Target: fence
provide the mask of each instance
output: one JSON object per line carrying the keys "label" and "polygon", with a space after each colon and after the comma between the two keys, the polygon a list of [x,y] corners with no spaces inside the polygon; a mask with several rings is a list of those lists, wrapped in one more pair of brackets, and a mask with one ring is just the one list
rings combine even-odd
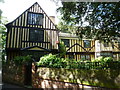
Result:
{"label": "fence", "polygon": [[[72,62],[72,60],[67,68],[68,68],[72,69],[70,68],[83,69],[120,69],[120,61],[116,61],[106,62]],[[63,68],[64,68],[64,67],[63,66]]]}
{"label": "fence", "polygon": [[120,62],[118,61],[114,61],[110,62],[81,62],[78,64],[78,68],[81,69],[120,69]]}

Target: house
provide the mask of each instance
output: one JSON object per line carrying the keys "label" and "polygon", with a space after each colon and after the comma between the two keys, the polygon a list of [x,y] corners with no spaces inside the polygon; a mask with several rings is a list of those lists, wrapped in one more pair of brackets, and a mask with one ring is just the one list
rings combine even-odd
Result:
{"label": "house", "polygon": [[64,43],[66,46],[66,52],[67,50],[65,57],[66,58],[68,58],[78,60],[91,60],[97,58],[101,56],[106,57],[112,57],[116,59],[114,60],[119,60],[120,58],[120,42],[108,43],[101,42],[98,40],[88,39],[84,39],[80,40],[78,36],[68,33],[64,33],[60,32],[59,35],[59,40],[64,42]]}
{"label": "house", "polygon": [[103,43],[97,40],[95,42],[95,49],[96,47],[95,52],[95,58],[99,57],[100,56],[101,56],[110,57],[108,56],[112,57],[116,60],[120,60],[120,42],[119,41],[115,42],[115,41],[112,43]]}
{"label": "house", "polygon": [[98,41],[100,40],[86,39],[79,40],[78,36],[72,34],[59,32],[59,31],[54,23],[54,16],[50,17],[47,16],[47,15],[37,2],[25,11],[13,21],[9,23],[6,25],[7,29],[7,39],[6,43],[7,58],[8,60],[12,60],[14,57],[24,55],[32,55],[34,59],[39,60],[40,57],[46,54],[51,53],[58,53],[59,49],[58,46],[58,41],[63,41],[66,46],[66,50],[67,52],[65,56],[65,58],[68,58],[78,60],[91,60],[96,58],[100,56],[111,56],[118,60],[119,58],[120,60],[120,42],[115,43],[115,41],[113,44],[109,43],[103,43]]}
{"label": "house", "polygon": [[84,60],[90,60],[94,58],[95,56],[95,41],[90,39],[87,39],[79,40],[79,37],[75,35],[67,33],[64,33],[60,32],[59,35],[59,39],[64,42],[64,43],[66,46],[66,50],[67,52],[65,57],[68,58],[79,60],[81,59]]}
{"label": "house", "polygon": [[35,59],[39,59],[39,57],[48,53],[56,52],[58,49],[58,44],[55,42],[58,41],[58,30],[53,22],[52,17],[48,17],[47,15],[37,2],[36,2],[29,8],[25,11],[13,21],[9,23],[6,25],[7,29],[7,39],[6,43],[7,59],[11,60],[12,59],[16,56],[25,55],[33,55]]}

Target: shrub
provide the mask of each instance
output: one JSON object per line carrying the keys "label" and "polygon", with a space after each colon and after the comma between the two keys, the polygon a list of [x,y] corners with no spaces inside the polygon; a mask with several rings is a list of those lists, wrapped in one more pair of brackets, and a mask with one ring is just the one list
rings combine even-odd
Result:
{"label": "shrub", "polygon": [[114,63],[114,65],[115,66],[116,66],[116,64],[118,69],[120,64],[120,63],[116,62],[115,64],[113,61],[114,60],[110,57],[105,57],[107,58],[100,57],[91,62],[92,61],[85,61],[77,60],[79,61],[69,59],[65,58],[67,59],[61,58],[56,55],[48,54],[50,55],[46,55],[42,57],[41,57],[39,62],[37,62],[37,66],[41,66],[55,68],[63,68],[72,69],[70,68],[79,69],[105,69],[112,68],[116,68],[116,67],[113,67],[113,65],[110,64]]}
{"label": "shrub", "polygon": [[31,55],[26,55],[28,56],[17,56],[12,60],[16,63],[15,64],[19,65],[23,64],[27,64],[32,61]]}
{"label": "shrub", "polygon": [[104,57],[100,56],[102,57],[99,57],[95,59],[92,60],[92,62],[99,62],[104,61]]}
{"label": "shrub", "polygon": [[106,57],[102,60],[104,60],[104,62],[112,62],[113,60],[113,58],[111,57]]}
{"label": "shrub", "polygon": [[64,57],[66,54],[66,47],[63,42],[60,42],[59,45],[59,50],[60,54],[59,52],[60,57]]}
{"label": "shrub", "polygon": [[56,68],[77,68],[77,62],[74,60],[67,59],[61,58],[56,55],[48,54],[50,55],[46,55],[42,57],[41,57],[39,62],[37,62],[37,66],[42,66]]}

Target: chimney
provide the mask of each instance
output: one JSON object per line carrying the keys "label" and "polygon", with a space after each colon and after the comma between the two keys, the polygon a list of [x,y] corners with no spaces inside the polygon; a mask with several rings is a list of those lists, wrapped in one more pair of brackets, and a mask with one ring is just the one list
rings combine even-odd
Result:
{"label": "chimney", "polygon": [[49,16],[49,17],[54,24],[55,24],[55,16]]}

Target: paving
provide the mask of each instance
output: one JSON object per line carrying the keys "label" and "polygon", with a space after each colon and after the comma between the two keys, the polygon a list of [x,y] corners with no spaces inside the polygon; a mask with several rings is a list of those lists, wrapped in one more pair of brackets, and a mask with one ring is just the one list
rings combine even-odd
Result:
{"label": "paving", "polygon": [[14,84],[4,83],[0,85],[0,90],[43,90],[45,89],[37,88],[32,88],[29,86],[23,86],[25,87],[16,85]]}
{"label": "paving", "polygon": [[2,90],[10,90],[8,89],[13,90],[27,90],[27,88],[16,85],[6,83],[2,83]]}

